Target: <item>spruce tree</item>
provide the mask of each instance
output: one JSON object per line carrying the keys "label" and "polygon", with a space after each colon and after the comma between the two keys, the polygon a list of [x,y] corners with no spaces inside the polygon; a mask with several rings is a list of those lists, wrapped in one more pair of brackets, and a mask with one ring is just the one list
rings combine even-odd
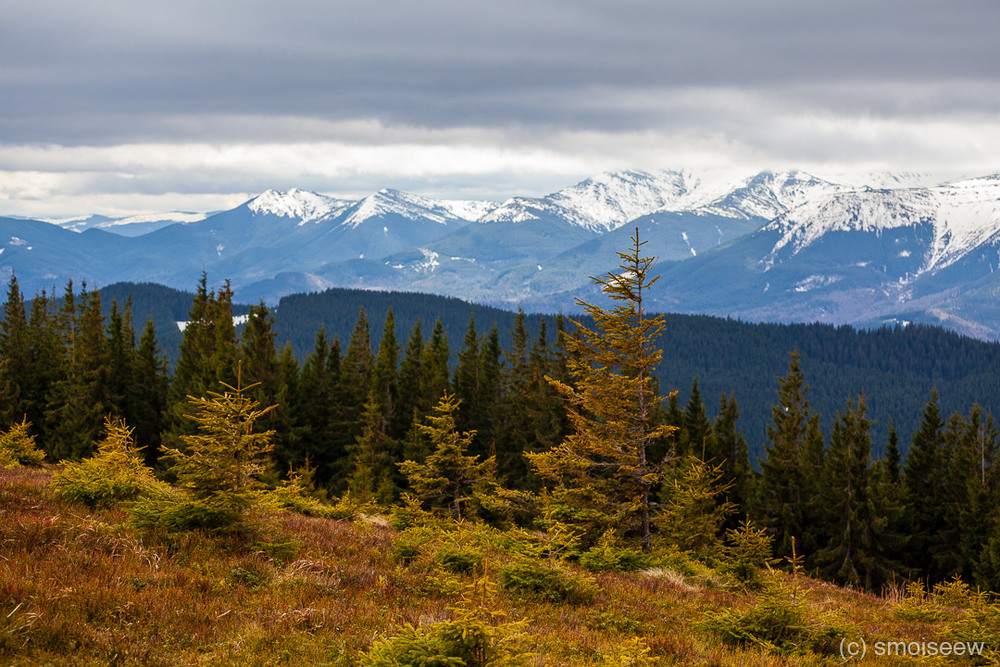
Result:
{"label": "spruce tree", "polygon": [[158,461],[161,445],[161,432],[165,424],[169,388],[167,370],[167,360],[158,347],[154,322],[150,318],[146,322],[132,365],[133,371],[133,381],[128,395],[131,406],[130,410],[136,442],[142,447],[147,465],[155,466]]}
{"label": "spruce tree", "polygon": [[411,332],[400,365],[398,377],[398,408],[389,429],[390,436],[400,441],[407,440],[414,430],[415,416],[423,414],[430,406],[428,399],[421,391],[424,345],[421,320],[417,319]]}
{"label": "spruce tree", "polygon": [[737,429],[739,410],[735,397],[731,395],[727,398],[724,392],[720,397],[720,405],[719,412],[712,426],[709,449],[711,460],[721,466],[722,471],[721,484],[728,487],[728,491],[716,501],[720,503],[727,500],[734,504],[735,512],[726,519],[725,529],[735,529],[747,515],[750,500],[753,472],[748,460],[748,447],[742,432]]}
{"label": "spruce tree", "polygon": [[185,450],[170,449],[165,452],[178,486],[187,493],[185,499],[137,507],[138,520],[141,525],[161,523],[178,528],[204,528],[219,532],[243,532],[251,528],[247,521],[247,515],[262,499],[266,485],[259,478],[266,469],[273,431],[257,432],[254,424],[271,410],[271,406],[263,408],[249,397],[254,385],[244,385],[238,368],[235,386],[222,383],[223,392],[210,391],[206,397],[189,397],[193,411],[190,417],[197,425],[197,433],[183,436]]}
{"label": "spruce tree", "polygon": [[307,462],[316,469],[314,478],[318,484],[325,486],[332,477],[334,460],[327,445],[334,436],[335,424],[334,414],[336,389],[340,374],[339,341],[328,342],[325,327],[321,327],[316,334],[314,349],[304,360],[298,383],[293,397],[295,422],[289,451],[278,452],[278,460],[283,468],[303,469]]}
{"label": "spruce tree", "polygon": [[938,396],[935,389],[923,410],[920,428],[913,436],[912,444],[907,453],[904,476],[905,496],[905,512],[910,543],[906,565],[934,581],[941,580],[941,574],[935,564],[932,552],[936,536],[946,529],[944,508],[947,501],[943,494],[945,476],[943,454],[943,434],[944,424],[937,404]]}
{"label": "spruce tree", "polygon": [[31,347],[25,303],[20,291],[16,276],[12,275],[9,282],[7,296],[3,309],[3,319],[0,325],[0,429],[25,419],[29,410],[31,361]]}
{"label": "spruce tree", "polygon": [[[459,354],[454,374],[453,385],[456,397],[461,401],[457,417],[458,428],[462,430],[475,430],[481,432],[485,419],[482,409],[481,366],[479,348],[480,341],[475,324],[474,317],[470,316],[463,344],[463,349]],[[481,446],[474,447],[478,453],[482,450]]]}
{"label": "spruce tree", "polygon": [[451,391],[449,365],[450,351],[446,334],[441,320],[437,319],[430,338],[424,351],[422,360],[423,364],[421,383],[421,390],[432,405],[443,396]]}
{"label": "spruce tree", "polygon": [[656,259],[642,255],[643,244],[636,229],[629,252],[619,253],[621,270],[593,279],[612,302],[607,308],[577,300],[578,304],[593,318],[595,329],[576,322],[576,332],[567,341],[569,372],[576,386],[553,380],[555,386],[566,400],[568,417],[573,431],[561,444],[547,452],[527,455],[540,478],[553,485],[552,498],[564,515],[598,535],[610,527],[637,530],[645,552],[651,548],[653,499],[652,495],[662,476],[658,464],[647,459],[648,448],[656,438],[665,436],[671,428],[652,424],[653,408],[660,399],[654,395],[651,371],[663,354],[654,344],[664,328],[662,316],[648,317],[645,304],[646,293],[657,279],[649,274]]}
{"label": "spruce tree", "polygon": [[374,365],[368,320],[365,311],[361,308],[346,351],[340,362],[340,376],[334,393],[336,416],[332,438],[327,444],[329,451],[324,454],[324,458],[334,462],[334,477],[331,481],[331,488],[341,489],[346,487],[346,477],[349,473],[347,457],[349,447],[354,444],[362,432],[364,407],[372,389]]}
{"label": "spruce tree", "polygon": [[459,432],[456,426],[455,416],[459,403],[455,395],[443,395],[434,409],[434,413],[426,418],[429,423],[418,425],[433,448],[423,464],[410,460],[399,463],[399,468],[407,478],[409,485],[417,496],[432,506],[445,508],[450,516],[457,519],[467,515],[466,511],[476,492],[495,480],[495,459],[491,457],[481,462],[477,456],[468,456],[467,451],[474,436],[472,432]]}
{"label": "spruce tree", "polygon": [[399,347],[396,339],[394,317],[392,309],[388,309],[374,364],[372,384],[373,398],[377,401],[384,420],[388,424],[394,421],[398,403],[398,367]]}
{"label": "spruce tree", "polygon": [[711,433],[711,423],[707,416],[696,377],[692,381],[691,392],[683,414],[682,431],[681,430],[683,441],[681,445],[682,450],[716,466],[721,463],[721,458],[716,460],[711,451],[711,444],[709,440]]}
{"label": "spruce tree", "polygon": [[819,417],[811,411],[806,396],[808,389],[799,365],[800,354],[796,351],[791,353],[788,374],[779,380],[778,404],[772,407],[772,425],[767,426],[767,434],[770,444],[765,447],[766,459],[761,462],[762,471],[760,507],[759,511],[762,521],[774,537],[775,554],[779,556],[791,556],[793,536],[799,545],[798,553],[811,552],[818,546],[816,530],[817,464],[817,453],[822,453],[822,435],[819,430]]}
{"label": "spruce tree", "polygon": [[373,389],[365,406],[363,417],[363,429],[356,442],[348,448],[349,457],[347,486],[352,497],[362,503],[374,500],[386,507],[396,500],[398,489],[394,480],[397,451],[397,444],[387,435],[387,422],[380,403]]}
{"label": "spruce tree", "polygon": [[850,401],[834,423],[822,481],[823,517],[827,535],[826,546],[816,554],[816,561],[823,575],[840,583],[872,590],[884,583],[893,573],[886,563],[880,537],[885,521],[875,504],[870,483],[871,422],[867,418],[864,396],[859,396],[856,406]]}
{"label": "spruce tree", "polygon": [[30,352],[30,368],[26,410],[28,419],[33,425],[33,429],[42,443],[50,443],[46,414],[52,387],[65,371],[65,357],[58,329],[54,301],[44,291],[32,301],[29,328]]}

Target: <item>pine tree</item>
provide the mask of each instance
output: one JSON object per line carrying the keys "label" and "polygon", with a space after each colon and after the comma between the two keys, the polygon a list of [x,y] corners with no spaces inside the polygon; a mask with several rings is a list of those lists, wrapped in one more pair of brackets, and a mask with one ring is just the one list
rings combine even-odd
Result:
{"label": "pine tree", "polygon": [[796,537],[800,552],[811,552],[818,546],[815,531],[815,503],[817,488],[816,451],[822,452],[822,436],[819,431],[818,416],[811,412],[806,396],[808,389],[799,365],[800,356],[797,351],[791,353],[788,374],[779,380],[778,404],[772,407],[772,424],[766,428],[770,443],[765,449],[767,458],[762,461],[762,492],[760,512],[762,520],[774,537],[775,553],[779,556],[789,556],[792,552],[792,538]]}
{"label": "pine tree", "polygon": [[185,450],[170,449],[165,452],[178,486],[186,492],[187,498],[179,502],[156,506],[150,512],[139,508],[140,524],[157,523],[160,518],[168,525],[186,528],[200,527],[223,532],[247,530],[246,516],[262,499],[265,486],[259,477],[266,470],[273,432],[255,432],[255,422],[272,410],[270,406],[262,409],[248,396],[254,385],[244,386],[238,368],[235,386],[222,383],[223,392],[208,392],[207,397],[189,397],[189,403],[194,411],[190,418],[198,425],[197,434],[183,436]]}
{"label": "pine tree", "polygon": [[912,444],[907,453],[904,476],[905,494],[905,512],[910,542],[906,564],[936,582],[942,578],[934,562],[931,549],[936,536],[946,529],[944,510],[946,499],[943,494],[945,476],[943,454],[943,423],[937,403],[938,396],[935,390],[923,411],[920,428],[913,436]]}
{"label": "pine tree", "polygon": [[750,500],[752,480],[752,470],[749,463],[747,443],[741,431],[736,430],[739,411],[735,396],[731,395],[727,398],[724,392],[720,397],[720,408],[709,439],[711,456],[710,460],[719,462],[722,469],[721,483],[729,487],[725,497],[719,497],[718,502],[731,501],[736,511],[726,520],[725,529],[735,529],[747,515]]}
{"label": "pine tree", "polygon": [[134,428],[135,439],[143,449],[147,465],[156,466],[159,457],[161,444],[161,432],[165,424],[165,416],[169,391],[166,359],[158,348],[154,322],[150,318],[146,323],[132,364],[133,378],[128,394],[128,400],[131,406],[129,410]]}
{"label": "pine tree", "polygon": [[885,565],[884,553],[880,541],[884,520],[876,508],[870,485],[871,422],[866,418],[866,407],[864,396],[859,396],[856,406],[850,401],[834,423],[831,435],[830,449],[826,457],[822,489],[828,538],[827,546],[817,553],[816,560],[823,575],[841,583],[872,590],[883,583],[893,572]]}
{"label": "pine tree", "polygon": [[683,414],[681,449],[691,455],[698,456],[704,461],[718,465],[722,459],[714,460],[710,450],[709,438],[711,433],[711,423],[708,419],[696,377],[692,381],[691,392]]}
{"label": "pine tree", "polygon": [[428,424],[419,424],[420,428],[434,448],[423,464],[410,460],[400,463],[399,468],[407,478],[410,486],[418,497],[434,506],[444,505],[452,518],[461,518],[477,490],[494,481],[496,473],[494,456],[482,461],[466,454],[474,436],[472,432],[459,432],[456,427],[455,416],[459,403],[455,396],[445,394],[435,408],[433,414],[427,417]]}
{"label": "pine tree", "polygon": [[555,386],[566,399],[568,418],[574,432],[549,452],[528,455],[532,465],[542,479],[554,485],[553,498],[562,512],[599,535],[609,527],[637,529],[645,552],[651,548],[652,492],[661,479],[659,466],[646,458],[653,439],[665,436],[671,428],[652,424],[653,408],[660,399],[654,395],[650,372],[663,354],[654,344],[664,328],[662,316],[648,317],[644,301],[646,293],[657,278],[649,275],[655,259],[641,255],[643,244],[636,229],[629,252],[619,253],[621,272],[613,272],[593,280],[613,302],[609,309],[577,300],[596,325],[594,330],[576,321],[576,332],[567,342],[569,372],[576,387],[554,381]]}
{"label": "pine tree", "polygon": [[3,309],[3,320],[0,329],[0,428],[19,422],[28,415],[30,396],[31,348],[25,304],[19,288],[16,276],[12,275],[9,282],[7,296]]}

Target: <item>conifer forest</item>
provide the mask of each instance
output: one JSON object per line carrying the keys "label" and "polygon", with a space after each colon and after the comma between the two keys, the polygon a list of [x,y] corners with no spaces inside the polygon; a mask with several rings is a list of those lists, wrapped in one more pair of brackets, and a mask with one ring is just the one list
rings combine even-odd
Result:
{"label": "conifer forest", "polygon": [[[383,321],[371,322],[362,306],[346,341],[318,327],[304,355],[277,339],[274,316],[263,303],[249,307],[238,334],[229,284],[210,290],[204,276],[196,287],[174,363],[169,364],[153,321],[135,322],[131,298],[102,303],[101,292],[68,284],[62,295],[22,295],[15,276],[8,283],[0,333],[0,464],[7,467],[56,464],[55,494],[89,507],[123,507],[131,526],[166,536],[192,529],[227,539],[262,540],[253,512],[278,507],[315,517],[388,516],[399,531],[442,521],[533,541],[533,560],[519,560],[500,571],[500,585],[578,603],[594,595],[590,579],[553,579],[570,562],[592,571],[624,571],[668,560],[723,573],[748,591],[787,590],[765,580],[768,572],[790,571],[874,595],[901,589],[1000,591],[1000,464],[994,416],[975,403],[947,413],[937,392],[926,395],[919,414],[895,417],[916,424],[904,443],[891,419],[875,431],[862,385],[833,414],[821,415],[809,402],[814,394],[797,349],[786,349],[784,376],[766,380],[770,413],[762,442],[747,442],[736,392],[722,392],[719,401],[703,399],[695,377],[684,401],[657,376],[671,332],[666,316],[647,312],[642,299],[657,287],[654,264],[637,235],[621,256],[622,271],[595,279],[607,301],[582,304],[584,317],[535,317],[531,333],[521,312],[505,332],[469,319],[462,341],[451,341],[433,312],[401,331],[390,308]],[[498,637],[520,636],[515,624],[494,622],[464,606],[447,622],[354,647],[367,664],[426,664],[397,661],[401,643],[444,642],[455,627],[505,655]],[[794,646],[822,653],[819,629],[789,638],[747,628],[748,617],[706,614],[705,632],[778,654]],[[482,558],[458,542],[438,565],[488,588]],[[428,539],[394,547],[401,563],[417,560]],[[649,655],[653,644],[635,644],[633,655]],[[469,660],[439,664],[522,664]]]}

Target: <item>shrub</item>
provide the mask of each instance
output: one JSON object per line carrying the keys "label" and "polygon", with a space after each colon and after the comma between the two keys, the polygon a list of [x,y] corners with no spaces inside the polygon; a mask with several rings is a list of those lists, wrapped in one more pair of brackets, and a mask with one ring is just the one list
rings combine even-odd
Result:
{"label": "shrub", "polygon": [[573,604],[590,604],[594,599],[598,590],[595,583],[589,579],[572,573],[559,567],[544,567],[531,562],[516,562],[502,568],[500,572],[501,586],[506,589],[526,593],[538,599],[551,602],[567,602]]}
{"label": "shrub", "polygon": [[44,460],[45,452],[37,448],[34,437],[29,431],[31,425],[25,418],[19,423],[14,424],[6,431],[0,434],[0,467],[9,468],[21,466],[40,466]]}
{"label": "shrub", "polygon": [[452,609],[456,618],[421,629],[406,625],[397,635],[376,641],[360,663],[368,667],[523,667],[532,655],[523,651],[521,630],[525,622],[494,624],[494,619],[503,614],[492,610],[491,603],[495,590],[485,574],[464,589],[462,606]]}
{"label": "shrub", "polygon": [[307,477],[311,476],[308,467],[305,474],[301,471],[291,471],[288,479],[269,492],[269,496],[279,507],[308,516],[328,518],[331,516],[331,506],[322,502],[314,496],[312,491],[306,481]]}
{"label": "shrub", "polygon": [[480,570],[484,559],[482,554],[473,551],[461,549],[446,549],[438,552],[436,560],[442,568],[451,572],[459,574],[474,574],[478,567]]}
{"label": "shrub", "polygon": [[727,531],[726,543],[723,547],[723,570],[748,590],[760,590],[764,584],[761,574],[761,569],[772,564],[771,538],[763,528],[757,528],[750,519],[744,519],[737,529]]}
{"label": "shrub", "polygon": [[130,501],[145,497],[167,497],[170,492],[167,485],[156,479],[152,471],[144,463],[132,441],[133,428],[128,428],[121,420],[108,418],[104,424],[108,435],[98,446],[98,451],[93,457],[76,462],[65,462],[63,470],[54,477],[52,484],[56,494],[67,500],[84,503],[90,506],[111,506],[121,501]]}
{"label": "shrub", "polygon": [[610,530],[604,533],[595,546],[580,555],[578,561],[581,566],[590,571],[632,571],[638,569],[644,565],[642,556],[634,550],[623,548],[614,532]]}
{"label": "shrub", "polygon": [[703,627],[720,638],[724,643],[735,646],[755,646],[777,653],[788,653],[812,637],[802,606],[786,599],[783,588],[778,587],[759,596],[754,605],[745,611],[730,609],[708,614],[702,622]]}

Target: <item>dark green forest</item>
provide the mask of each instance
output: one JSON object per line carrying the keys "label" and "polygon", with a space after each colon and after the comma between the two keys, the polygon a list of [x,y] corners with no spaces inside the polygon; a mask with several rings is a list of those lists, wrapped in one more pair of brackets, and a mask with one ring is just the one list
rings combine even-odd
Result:
{"label": "dark green forest", "polygon": [[[665,354],[654,372],[663,393],[676,390],[681,405],[687,404],[695,378],[709,415],[718,413],[721,395],[735,395],[740,407],[740,429],[746,434],[753,463],[762,455],[779,377],[786,373],[789,353],[797,349],[810,390],[810,401],[827,432],[846,399],[865,393],[876,455],[883,456],[891,419],[904,454],[920,424],[921,410],[936,389],[942,413],[964,412],[977,403],[987,413],[1000,415],[1000,393],[995,390],[996,377],[1000,377],[1000,345],[963,337],[941,328],[923,325],[865,330],[821,324],[752,323],[710,316],[666,314],[666,331],[659,343]],[[393,311],[397,336],[407,335],[419,319],[426,335],[439,318],[449,343],[450,363],[454,367],[471,316],[480,334],[497,325],[501,349],[510,349],[517,313],[436,295],[342,289],[284,297],[272,313],[277,345],[290,344],[293,355],[301,363],[313,349],[316,333],[322,325],[328,338],[347,342],[363,307],[370,324],[373,350],[380,344],[383,323],[389,310]],[[187,320],[193,294],[157,285],[121,283],[100,289],[106,317],[113,299],[122,305],[130,295],[137,324],[152,317],[160,344],[172,365],[176,363],[183,335],[174,322]],[[535,340],[543,320],[553,326],[553,315],[525,314],[522,323],[530,339]],[[234,315],[247,314],[249,305],[233,304]]]}
{"label": "dark green forest", "polygon": [[[423,465],[436,453],[425,423],[444,395],[456,396],[455,427],[469,435],[467,455],[495,462],[497,483],[513,492],[538,492],[544,481],[530,462],[558,447],[571,433],[564,394],[575,389],[574,355],[577,328],[568,318],[512,313],[433,296],[340,290],[284,298],[273,314],[265,305],[236,306],[227,283],[214,290],[203,276],[192,296],[149,285],[118,285],[98,292],[68,285],[62,294],[25,298],[13,277],[7,290],[0,333],[0,422],[6,426],[26,420],[52,462],[90,456],[111,413],[132,426],[149,465],[163,473],[160,452],[178,448],[192,429],[189,400],[228,385],[258,383],[248,392],[263,406],[277,405],[258,424],[274,432],[271,476],[275,481],[297,470],[322,492],[396,504],[413,480],[403,462]],[[1000,348],[925,326],[865,331],[817,325],[769,325],[676,315],[664,317],[665,330],[654,342],[664,352],[653,373],[661,397],[648,417],[659,436],[649,444],[649,457],[669,466],[672,483],[649,491],[666,506],[678,506],[683,496],[730,509],[719,531],[748,516],[770,530],[778,557],[804,555],[803,565],[830,579],[870,588],[911,576],[939,582],[956,574],[994,590],[1000,589],[1000,471],[996,458],[995,381],[1000,365]],[[699,462],[717,473],[686,476]],[[499,522],[501,510],[484,506],[481,515]]]}

